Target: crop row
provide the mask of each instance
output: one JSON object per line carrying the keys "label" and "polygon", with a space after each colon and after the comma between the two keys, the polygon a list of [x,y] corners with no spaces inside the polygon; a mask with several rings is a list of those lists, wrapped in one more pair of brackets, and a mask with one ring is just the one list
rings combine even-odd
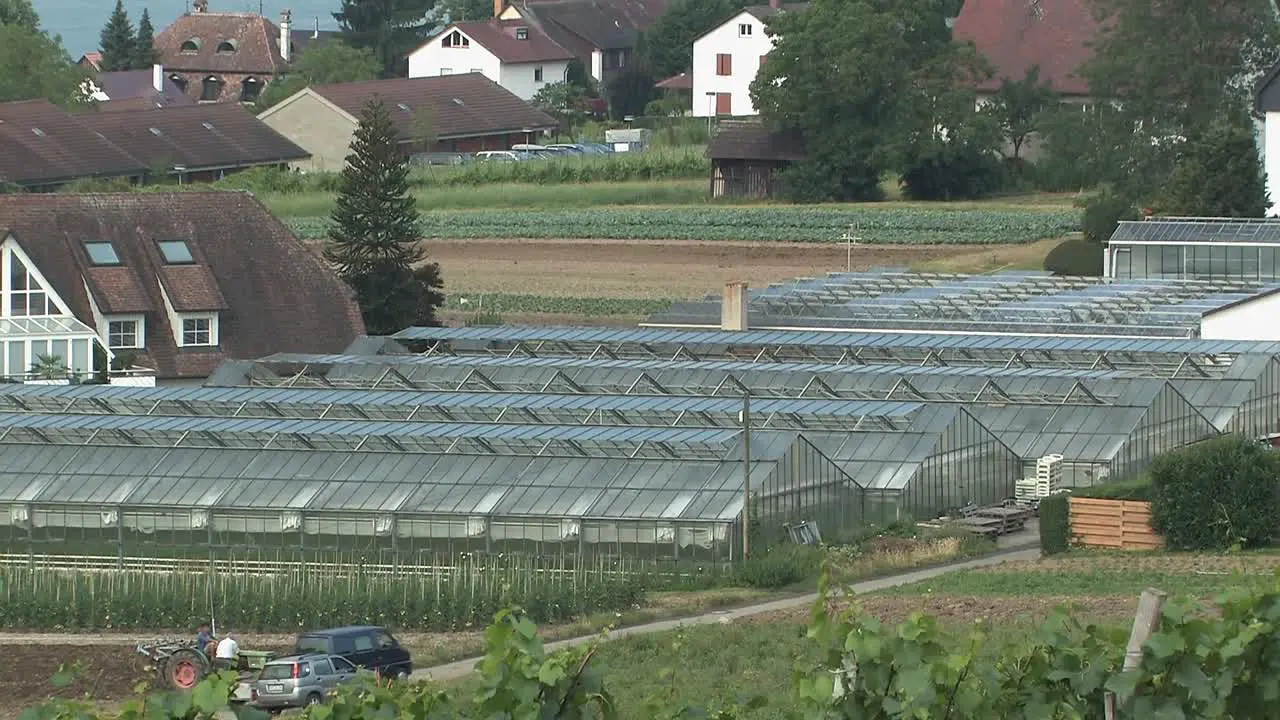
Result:
{"label": "crop row", "polygon": [[549,313],[582,315],[596,317],[626,315],[648,315],[669,309],[672,301],[639,299],[559,297],[519,294],[491,293],[465,293],[448,296],[447,309],[492,313]]}
{"label": "crop row", "polygon": [[429,577],[350,576],[334,577],[299,573],[283,576],[212,576],[204,574],[162,574],[133,572],[77,573],[35,569],[0,569],[0,627],[49,630],[123,630],[191,628],[200,619],[215,616],[221,626],[256,631],[290,632],[300,628],[369,623],[416,630],[447,631],[484,626],[503,606],[518,605],[541,622],[559,622],[596,612],[627,609],[643,601],[643,586],[638,577],[583,571],[561,574],[469,568]]}
{"label": "crop row", "polygon": [[[422,237],[459,239],[506,238],[641,239],[808,242],[838,243],[851,231],[860,243],[872,244],[988,244],[1021,243],[1064,235],[1079,230],[1079,214],[1071,211],[918,209],[914,208],[865,208],[833,209],[790,207],[746,208],[682,207],[655,209],[615,208],[556,211],[424,211],[420,224]],[[300,237],[316,239],[325,237],[329,221],[326,217],[287,218],[286,222]]]}

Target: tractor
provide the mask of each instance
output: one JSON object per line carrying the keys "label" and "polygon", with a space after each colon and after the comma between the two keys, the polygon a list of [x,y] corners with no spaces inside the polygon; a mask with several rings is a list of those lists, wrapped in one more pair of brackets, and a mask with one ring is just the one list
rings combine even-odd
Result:
{"label": "tractor", "polygon": [[[194,640],[166,638],[136,644],[136,651],[149,659],[157,674],[160,685],[177,690],[191,690],[210,672],[212,664],[208,648],[200,648]],[[274,653],[240,650],[237,667],[243,685],[256,679],[266,662],[274,657]]]}

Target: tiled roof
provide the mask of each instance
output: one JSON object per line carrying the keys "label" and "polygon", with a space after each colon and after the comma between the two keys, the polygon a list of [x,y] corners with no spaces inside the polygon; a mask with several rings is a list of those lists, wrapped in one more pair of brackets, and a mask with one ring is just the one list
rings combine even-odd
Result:
{"label": "tiled roof", "polygon": [[1077,71],[1091,56],[1089,45],[1094,39],[1099,26],[1091,13],[1089,0],[1039,0],[1033,3],[1026,0],[966,0],[953,29],[956,40],[970,40],[995,68],[995,77],[981,85],[979,89],[991,91],[998,89],[1003,79],[1021,80],[1032,66],[1039,65],[1039,79],[1050,82],[1057,93],[1071,95],[1088,95],[1088,83]]}
{"label": "tiled roof", "polygon": [[744,120],[722,120],[707,150],[707,156],[713,160],[748,160],[791,161],[803,159],[805,155],[803,139],[797,131],[770,131],[758,121]]}
{"label": "tiled roof", "polygon": [[526,128],[537,130],[556,127],[557,121],[479,73],[470,73],[435,77],[394,79],[314,86],[309,89],[356,118],[361,116],[364,107],[373,96],[378,95],[390,111],[398,131],[405,140],[413,139],[415,121],[421,108],[430,108],[436,136],[441,139],[519,132]]}
{"label": "tiled roof", "polygon": [[[576,57],[574,53],[554,41],[541,29],[524,20],[512,20],[494,21],[470,22],[454,23],[445,30],[458,29],[472,40],[499,58],[502,63],[507,64],[546,62],[572,59]],[[527,39],[516,39],[517,28],[527,28]]]}
{"label": "tiled roof", "polygon": [[[248,73],[273,75],[284,71],[287,65],[280,53],[280,31],[278,26],[264,17],[250,13],[190,12],[180,16],[171,24],[155,36],[155,47],[166,70],[181,71]],[[182,52],[182,45],[193,38],[198,46],[195,52]],[[218,48],[226,40],[234,45],[234,52],[219,52]]]}
{"label": "tiled roof", "polygon": [[693,80],[692,73],[680,73],[680,74],[664,79],[656,83],[655,87],[662,89],[668,89],[691,90],[693,86]]}
{"label": "tiled roof", "polygon": [[634,47],[638,33],[649,27],[665,9],[668,0],[535,0],[516,4],[517,11],[525,18],[539,26],[561,45],[579,52],[589,52],[593,49],[625,49]]}
{"label": "tiled roof", "polygon": [[152,108],[86,115],[83,121],[150,168],[184,164],[188,169],[238,167],[277,163],[309,157],[308,153],[278,133],[239,105],[231,103],[204,104],[181,107]]}
{"label": "tiled roof", "polygon": [[84,177],[103,177],[141,175],[148,170],[147,166],[81,122],[79,118],[44,100],[0,103],[0,180],[25,185],[51,184]]}
{"label": "tiled roof", "polygon": [[808,7],[808,3],[795,3],[791,4],[784,4],[776,8],[769,5],[762,5],[746,7],[744,10],[763,22],[767,22],[767,20],[780,12],[802,12]]}
{"label": "tiled roof", "polygon": [[[252,194],[240,192],[176,192],[158,193],[0,195],[0,225],[8,228],[58,293],[82,321],[94,325],[83,277],[87,278],[99,308],[108,313],[146,313],[146,357],[163,378],[207,376],[223,359],[257,357],[278,352],[340,352],[365,331],[352,293],[310,248],[297,239]],[[156,277],[163,276],[166,291],[179,309],[222,309],[218,320],[220,346],[188,350],[176,346]],[[110,240],[124,267],[108,268],[90,266],[82,244],[87,240]],[[160,239],[185,239],[197,263],[185,266],[166,266],[155,242]]]}
{"label": "tiled roof", "polygon": [[158,93],[153,86],[153,71],[149,69],[142,70],[120,71],[99,73],[92,81],[111,101],[100,108],[105,110],[109,106],[113,112],[119,107],[111,104],[130,100],[143,100],[145,103],[134,103],[136,107],[149,107],[180,105],[194,105],[195,101],[185,94],[167,75],[163,74],[163,93]]}
{"label": "tiled roof", "polygon": [[77,62],[78,65],[96,70],[101,70],[102,54],[97,51],[93,51],[84,54]]}

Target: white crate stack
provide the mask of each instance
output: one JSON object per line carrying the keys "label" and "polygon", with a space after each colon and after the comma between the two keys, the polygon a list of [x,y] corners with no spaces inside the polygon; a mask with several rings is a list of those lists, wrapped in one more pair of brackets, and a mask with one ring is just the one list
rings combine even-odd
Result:
{"label": "white crate stack", "polygon": [[1017,481],[1015,488],[1015,500],[1022,503],[1034,503],[1060,491],[1062,476],[1062,456],[1057,453],[1039,458],[1036,464],[1036,476]]}

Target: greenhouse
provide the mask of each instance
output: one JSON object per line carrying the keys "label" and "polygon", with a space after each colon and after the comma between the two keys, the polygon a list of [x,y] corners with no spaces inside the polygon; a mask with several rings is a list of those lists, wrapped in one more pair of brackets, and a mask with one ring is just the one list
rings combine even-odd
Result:
{"label": "greenhouse", "polygon": [[1141,221],[1122,221],[1110,239],[1106,250],[1104,275],[1120,279],[1147,278],[1188,278],[1209,280],[1280,281],[1280,222],[1273,218],[1161,218]]}
{"label": "greenhouse", "polygon": [[[119,388],[108,386],[14,386],[0,390],[7,412],[0,412],[0,493],[7,552],[115,557],[258,553],[280,558],[286,553],[357,551],[380,562],[422,563],[424,555],[466,552],[519,552],[572,559],[622,557],[652,561],[730,562],[740,553],[744,470],[750,468],[753,536],[766,543],[790,523],[809,521],[835,535],[868,522],[935,514],[971,502],[994,502],[1011,494],[1021,466],[1017,457],[962,409],[913,403],[760,399],[749,409],[750,431],[723,426],[723,414],[742,405],[738,398],[660,397],[197,388]],[[492,413],[499,404],[521,422],[439,422],[433,411]],[[574,412],[575,424],[551,424],[522,412]],[[602,419],[629,418],[655,425],[582,422],[590,411]],[[395,416],[410,406],[425,408],[421,417]],[[369,417],[339,416],[357,409]]]}

